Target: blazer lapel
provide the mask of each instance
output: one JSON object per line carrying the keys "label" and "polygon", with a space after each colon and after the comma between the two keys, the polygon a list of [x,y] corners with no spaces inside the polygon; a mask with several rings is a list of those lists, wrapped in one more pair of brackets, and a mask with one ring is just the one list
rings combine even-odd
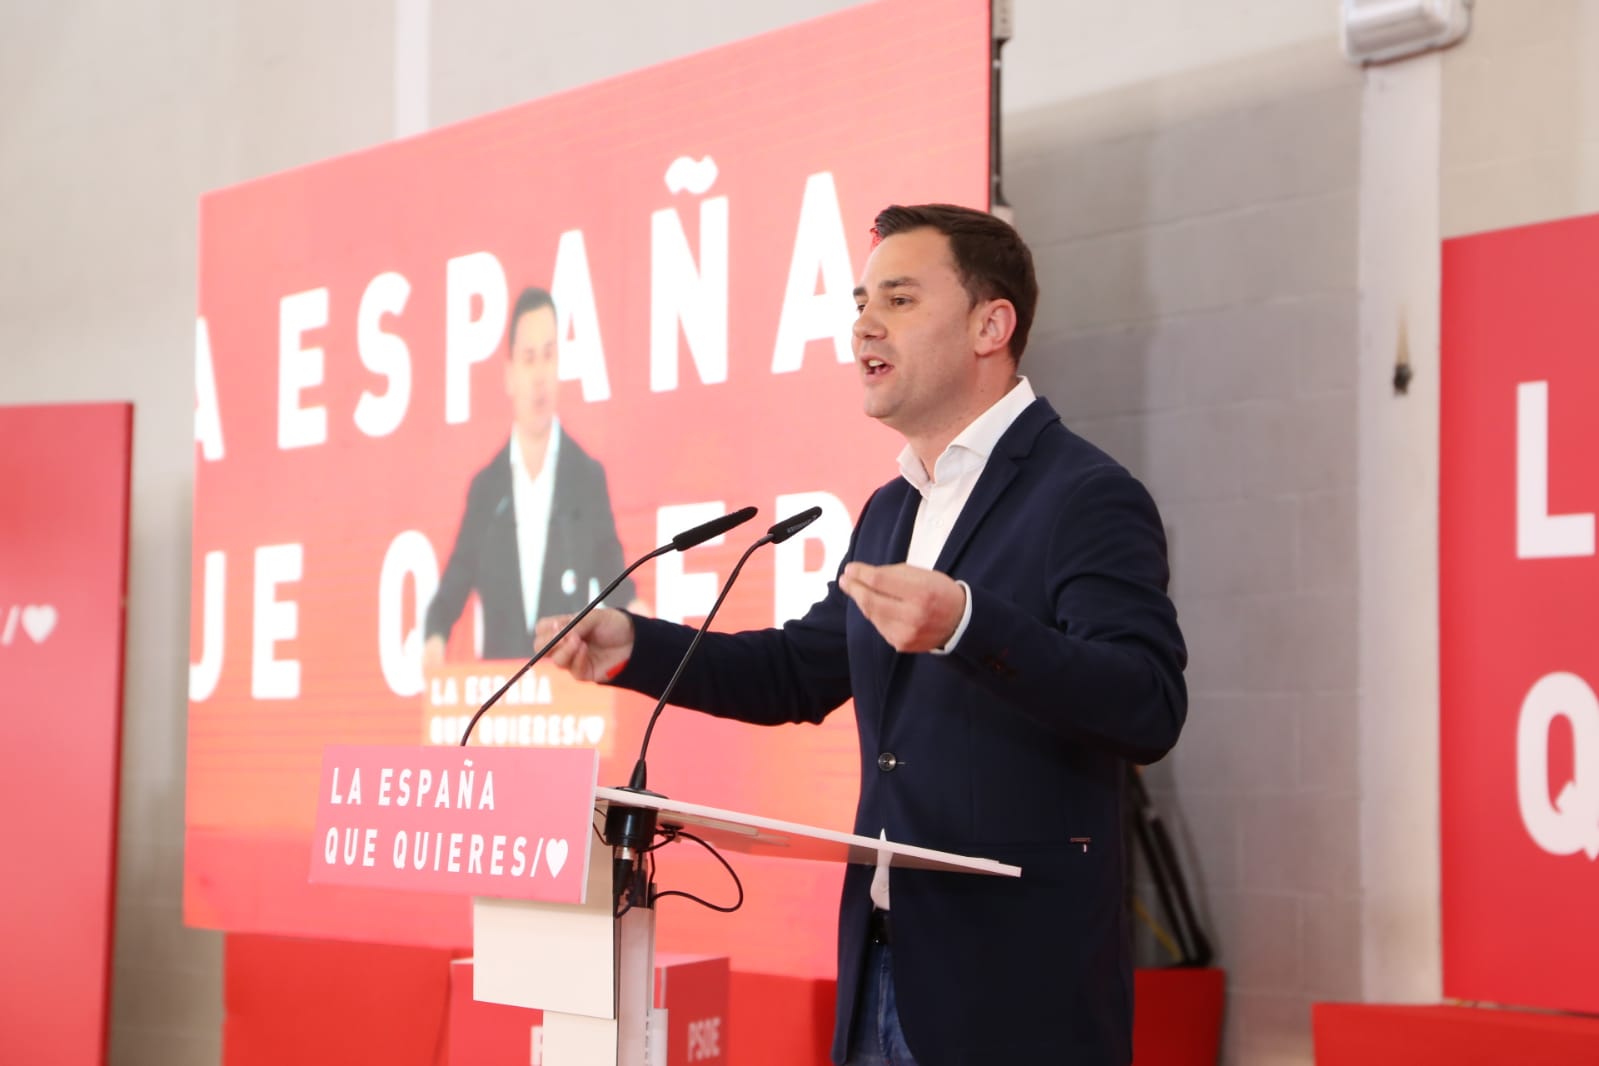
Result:
{"label": "blazer lapel", "polygon": [[1037,399],[1022,412],[997,442],[971,495],[963,507],[933,567],[943,573],[950,574],[973,536],[996,502],[1018,474],[1020,461],[1028,455],[1039,432],[1058,417],[1046,400]]}
{"label": "blazer lapel", "polygon": [[900,563],[906,560],[914,529],[914,524],[922,501],[919,493],[906,481],[904,496],[894,520],[886,546],[886,553],[880,563],[884,564]]}
{"label": "blazer lapel", "polygon": [[[856,556],[859,561],[875,566],[884,566],[905,562],[921,499],[920,494],[907,482],[901,479],[884,490],[884,494],[899,492],[900,498],[896,507],[892,499],[884,500],[883,514],[879,517],[869,509],[862,519],[861,534]],[[863,663],[862,678],[875,688],[875,700],[869,701],[880,711],[886,707],[890,687],[904,657],[879,636],[868,645],[872,650],[869,667]],[[862,701],[857,697],[858,714]]]}

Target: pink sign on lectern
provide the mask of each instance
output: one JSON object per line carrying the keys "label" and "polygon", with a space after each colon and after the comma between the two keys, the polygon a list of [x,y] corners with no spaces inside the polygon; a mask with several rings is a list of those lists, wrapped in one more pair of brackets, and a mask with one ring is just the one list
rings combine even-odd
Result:
{"label": "pink sign on lectern", "polygon": [[584,902],[599,757],[593,749],[495,749],[480,747],[332,746],[325,749],[310,878],[311,882],[568,903]]}

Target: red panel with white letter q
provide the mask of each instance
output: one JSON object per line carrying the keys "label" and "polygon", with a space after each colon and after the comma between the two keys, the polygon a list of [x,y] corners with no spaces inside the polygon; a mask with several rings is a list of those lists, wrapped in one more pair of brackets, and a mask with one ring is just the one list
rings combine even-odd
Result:
{"label": "red panel with white letter q", "polygon": [[1599,347],[1599,217],[1587,217],[1451,240],[1443,248],[1440,534],[1441,806],[1444,993],[1452,998],[1599,1012],[1599,905],[1599,580],[1594,518],[1599,506]]}

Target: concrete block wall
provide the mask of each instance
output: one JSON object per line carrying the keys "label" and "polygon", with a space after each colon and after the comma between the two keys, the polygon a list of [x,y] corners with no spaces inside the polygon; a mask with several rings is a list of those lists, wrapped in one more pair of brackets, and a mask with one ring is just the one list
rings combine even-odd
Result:
{"label": "concrete block wall", "polygon": [[1210,68],[1176,73],[1007,117],[1006,192],[1038,256],[1045,303],[1024,366],[1071,426],[1117,455],[1145,480],[1162,508],[1171,538],[1174,592],[1191,651],[1189,724],[1175,754],[1146,774],[1157,804],[1180,838],[1188,872],[1229,979],[1227,1062],[1309,1063],[1309,1003],[1318,998],[1359,998],[1361,980],[1356,658],[1357,276],[1361,75],[1343,63],[1330,36]]}
{"label": "concrete block wall", "polygon": [[1599,212],[1599,33],[1599,5],[1590,0],[1543,0],[1536,4],[1483,3],[1474,10],[1472,33],[1463,46],[1442,56],[1441,230],[1448,237]]}

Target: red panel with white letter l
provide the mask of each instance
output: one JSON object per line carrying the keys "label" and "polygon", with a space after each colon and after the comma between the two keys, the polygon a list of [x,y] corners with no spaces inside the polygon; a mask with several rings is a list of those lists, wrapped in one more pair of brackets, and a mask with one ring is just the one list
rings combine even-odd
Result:
{"label": "red panel with white letter l", "polygon": [[1595,515],[1599,507],[1599,307],[1593,280],[1599,276],[1599,217],[1586,217],[1450,240],[1443,247],[1440,545],[1441,818],[1444,992],[1450,998],[1599,1012],[1599,906],[1599,595],[1599,559],[1595,555]]}

